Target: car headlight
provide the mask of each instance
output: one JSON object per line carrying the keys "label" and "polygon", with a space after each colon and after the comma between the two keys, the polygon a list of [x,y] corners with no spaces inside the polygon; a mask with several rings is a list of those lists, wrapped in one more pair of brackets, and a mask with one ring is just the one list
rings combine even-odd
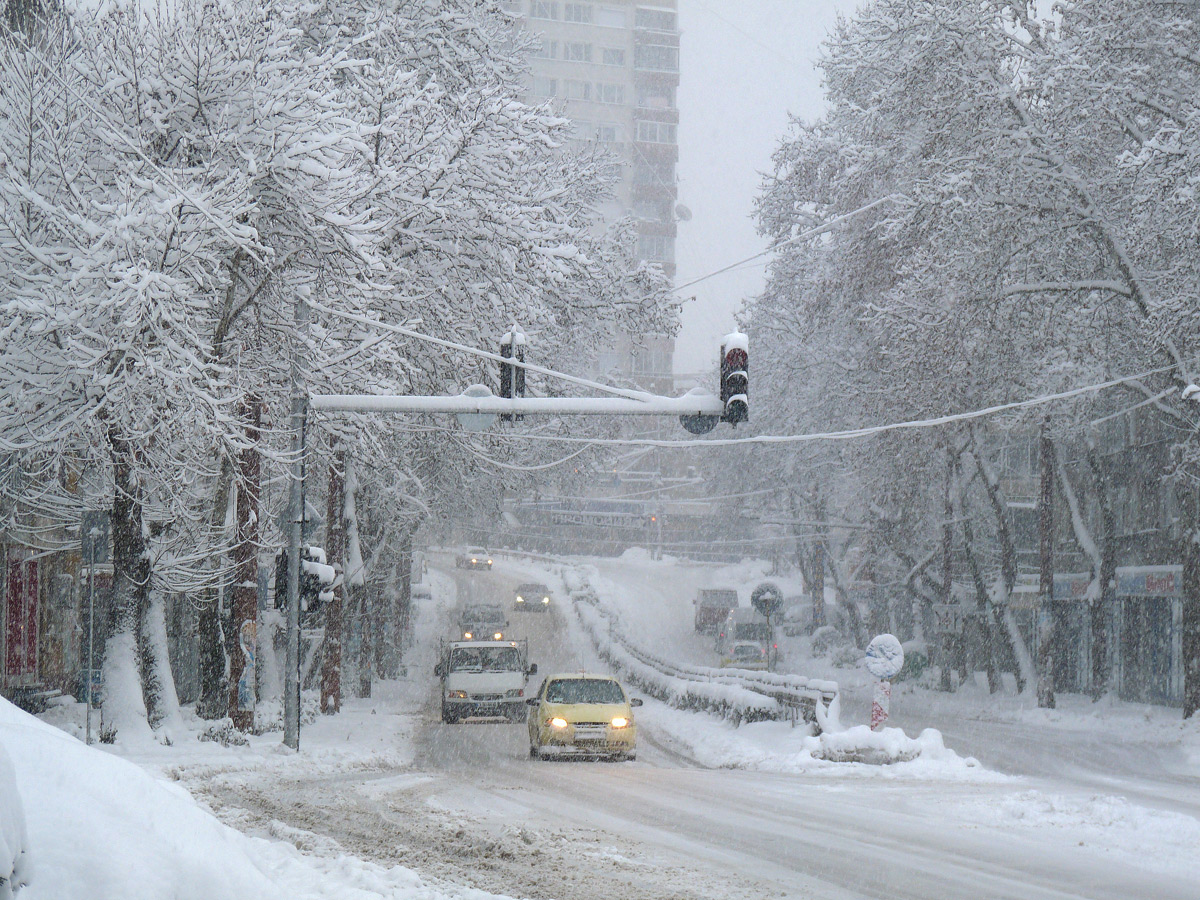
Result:
{"label": "car headlight", "polygon": [[489,566],[493,564],[493,561],[490,559],[487,560],[487,565],[489,565]]}
{"label": "car headlight", "polygon": [[501,640],[503,636],[502,632],[495,632],[493,636],[494,641],[495,640]]}
{"label": "car headlight", "polygon": [[547,604],[551,601],[549,597],[543,597],[542,602],[544,603],[542,604]]}
{"label": "car headlight", "polygon": [[629,723],[627,718],[618,716],[611,719],[611,724],[613,728],[626,728]]}
{"label": "car headlight", "polygon": [[548,724],[554,728],[559,729],[567,727],[568,723],[566,720],[560,717],[554,717],[548,720]]}
{"label": "car headlight", "polygon": [[515,599],[517,603],[521,603],[525,601],[523,597],[518,595]]}
{"label": "car headlight", "polygon": [[521,697],[525,694],[522,688],[518,688],[516,689],[511,689],[507,690],[505,696],[508,698],[516,698]]}
{"label": "car headlight", "polygon": [[478,562],[479,561],[475,558],[472,558],[471,561],[472,564],[474,564]]}
{"label": "car headlight", "polygon": [[465,640],[469,640],[473,638],[473,634],[471,632],[467,631],[465,632],[464,633],[464,638]]}

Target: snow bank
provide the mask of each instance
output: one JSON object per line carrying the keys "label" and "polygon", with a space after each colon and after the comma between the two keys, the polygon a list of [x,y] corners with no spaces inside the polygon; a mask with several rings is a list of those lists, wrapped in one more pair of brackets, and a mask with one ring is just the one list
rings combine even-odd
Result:
{"label": "snow bank", "polygon": [[[495,896],[470,889],[431,887],[409,869],[380,867],[328,848],[329,856],[305,856],[292,843],[249,837],[219,822],[179,786],[156,778],[132,763],[91,747],[0,700],[0,754],[11,757],[26,813],[29,854],[37,863],[30,885],[20,893],[19,900],[110,900],[211,900],[215,898],[254,898],[258,900],[363,900],[386,897],[407,900],[443,900],[447,898],[486,898]],[[0,772],[0,810],[4,810],[5,835],[10,833],[3,776]]]}
{"label": "snow bank", "polygon": [[865,724],[840,731],[828,731],[814,737],[804,728],[791,728],[787,722],[763,721],[733,729],[728,723],[692,713],[656,706],[652,711],[653,727],[667,734],[675,745],[685,747],[688,755],[705,766],[777,773],[792,773],[839,778],[875,778],[922,781],[969,782],[1006,782],[1008,777],[986,770],[974,758],[962,757],[944,746],[940,732],[928,728],[915,739],[907,737],[899,728],[872,732]]}
{"label": "snow bank", "polygon": [[27,851],[28,846],[22,800],[17,788],[15,771],[12,763],[2,746],[0,746],[0,897],[9,897],[14,890],[19,890],[28,880],[31,870],[31,858]]}

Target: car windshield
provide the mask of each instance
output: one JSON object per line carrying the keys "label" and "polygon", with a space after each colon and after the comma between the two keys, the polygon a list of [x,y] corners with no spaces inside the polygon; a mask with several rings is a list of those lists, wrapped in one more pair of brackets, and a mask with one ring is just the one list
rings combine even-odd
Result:
{"label": "car windshield", "polygon": [[551,703],[580,704],[594,703],[599,704],[618,704],[626,702],[623,691],[617,682],[606,679],[580,679],[557,679],[549,684],[546,691],[546,700]]}
{"label": "car windshield", "polygon": [[518,596],[529,597],[533,596],[542,597],[549,594],[549,590],[545,584],[530,583],[528,584],[523,584],[518,587],[516,592]]}
{"label": "car windshield", "polygon": [[463,622],[475,622],[482,623],[503,622],[505,617],[503,612],[499,607],[493,606],[483,606],[479,607],[471,607],[464,611],[462,618]]}
{"label": "car windshield", "polygon": [[517,671],[521,669],[519,653],[515,647],[467,647],[454,649],[451,656],[451,671]]}
{"label": "car windshield", "polygon": [[749,623],[737,625],[735,631],[735,638],[744,639],[766,641],[770,640],[772,636],[770,626],[764,623]]}

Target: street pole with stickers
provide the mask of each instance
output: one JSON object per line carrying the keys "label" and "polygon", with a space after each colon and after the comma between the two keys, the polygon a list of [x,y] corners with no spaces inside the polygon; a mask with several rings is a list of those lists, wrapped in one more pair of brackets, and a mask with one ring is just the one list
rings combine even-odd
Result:
{"label": "street pole with stickers", "polygon": [[876,731],[883,727],[889,714],[891,691],[891,679],[898,675],[903,666],[904,654],[900,641],[892,634],[881,634],[872,639],[865,652],[865,667],[876,679],[872,705],[870,726],[872,731]]}

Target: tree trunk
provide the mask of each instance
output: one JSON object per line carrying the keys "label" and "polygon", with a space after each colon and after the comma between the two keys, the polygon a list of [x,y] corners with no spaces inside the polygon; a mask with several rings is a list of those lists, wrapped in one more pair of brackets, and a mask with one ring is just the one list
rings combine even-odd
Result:
{"label": "tree trunk", "polygon": [[1182,564],[1183,569],[1182,588],[1183,595],[1182,610],[1182,651],[1184,671],[1183,716],[1186,720],[1195,715],[1200,708],[1200,526],[1196,518],[1198,511],[1193,508],[1189,526],[1183,529]]}
{"label": "tree trunk", "polygon": [[329,468],[329,484],[327,501],[326,538],[326,552],[329,563],[339,570],[339,576],[332,587],[333,599],[329,602],[326,612],[321,674],[321,711],[326,714],[335,714],[340,711],[341,693],[342,643],[345,584],[345,483],[343,475],[337,466],[345,464],[344,454],[338,452]]}
{"label": "tree trunk", "polygon": [[139,631],[148,599],[150,568],[144,535],[141,487],[133,464],[136,452],[127,441],[110,433],[109,439],[114,478],[114,496],[112,514],[113,597],[109,613],[108,634],[103,671],[105,690],[104,716],[106,729],[122,735],[127,739],[151,738],[140,673]]}
{"label": "tree trunk", "polygon": [[373,645],[373,626],[369,601],[369,593],[365,584],[357,584],[350,587],[351,596],[360,624],[360,637],[358,667],[358,675],[359,681],[358,696],[362,698],[372,697],[373,667],[374,652]]}
{"label": "tree trunk", "polygon": [[[947,453],[947,465],[944,483],[944,520],[942,530],[942,549],[943,565],[941,591],[941,603],[947,606],[953,601],[952,592],[953,510],[952,487],[954,469],[953,458]],[[940,670],[940,690],[950,693],[954,687],[951,675],[951,667],[953,636],[949,629],[944,624],[939,627],[938,640],[938,663]]]}
{"label": "tree trunk", "polygon": [[[198,656],[199,696],[196,708],[197,716],[206,719],[219,719],[227,714],[226,665],[225,641],[220,614],[220,596],[221,586],[204,589],[198,613]],[[232,465],[227,457],[222,459],[212,507],[211,522],[213,530],[222,535],[218,550],[213,550],[213,563],[219,570],[224,548],[224,526],[227,514],[232,478]]]}
{"label": "tree trunk", "polygon": [[1055,612],[1053,608],[1053,539],[1054,453],[1048,423],[1044,420],[1040,443],[1040,492],[1038,504],[1039,526],[1040,575],[1037,620],[1038,646],[1038,679],[1037,700],[1039,708],[1055,708],[1055,677],[1057,665],[1056,655]]}
{"label": "tree trunk", "polygon": [[964,535],[965,549],[976,594],[976,614],[974,618],[975,651],[974,669],[982,661],[986,674],[990,693],[995,693],[1000,689],[999,676],[995,660],[992,616],[985,583],[975,554],[973,529],[969,520],[964,516],[962,524]]}
{"label": "tree trunk", "polygon": [[[1008,606],[1016,583],[1017,573],[1016,551],[1013,542],[1008,520],[1007,511],[1000,484],[978,445],[973,428],[968,430],[971,440],[971,451],[984,485],[996,524],[997,540],[999,544],[1001,577],[993,597],[992,636],[995,642],[994,648],[1002,648],[1014,662],[1018,692],[1024,693],[1029,679],[1036,677],[1030,672],[1024,671],[1029,654],[1028,649],[1019,631],[1014,627],[1009,627],[1013,620],[1008,613]],[[995,614],[998,609],[1001,623],[997,623]]]}
{"label": "tree trunk", "polygon": [[260,463],[258,450],[261,422],[261,402],[253,396],[246,401],[247,446],[240,454],[236,502],[236,536],[232,554],[235,573],[232,601],[232,629],[235,640],[229,662],[228,714],[237,728],[242,731],[252,731],[257,697],[258,619],[258,582]]}
{"label": "tree trunk", "polygon": [[165,598],[156,590],[150,598],[143,621],[142,629],[143,641],[143,673],[144,695],[150,725],[167,744],[172,743],[175,736],[181,734],[183,725],[180,715],[178,696],[170,663],[165,611]]}
{"label": "tree trunk", "polygon": [[1088,460],[1094,475],[1103,531],[1100,553],[1100,600],[1093,602],[1090,611],[1092,693],[1093,700],[1098,700],[1109,692],[1111,681],[1111,662],[1109,652],[1109,617],[1116,604],[1116,564],[1115,515],[1111,500],[1111,474],[1107,462],[1103,460],[1094,447],[1089,447]]}

